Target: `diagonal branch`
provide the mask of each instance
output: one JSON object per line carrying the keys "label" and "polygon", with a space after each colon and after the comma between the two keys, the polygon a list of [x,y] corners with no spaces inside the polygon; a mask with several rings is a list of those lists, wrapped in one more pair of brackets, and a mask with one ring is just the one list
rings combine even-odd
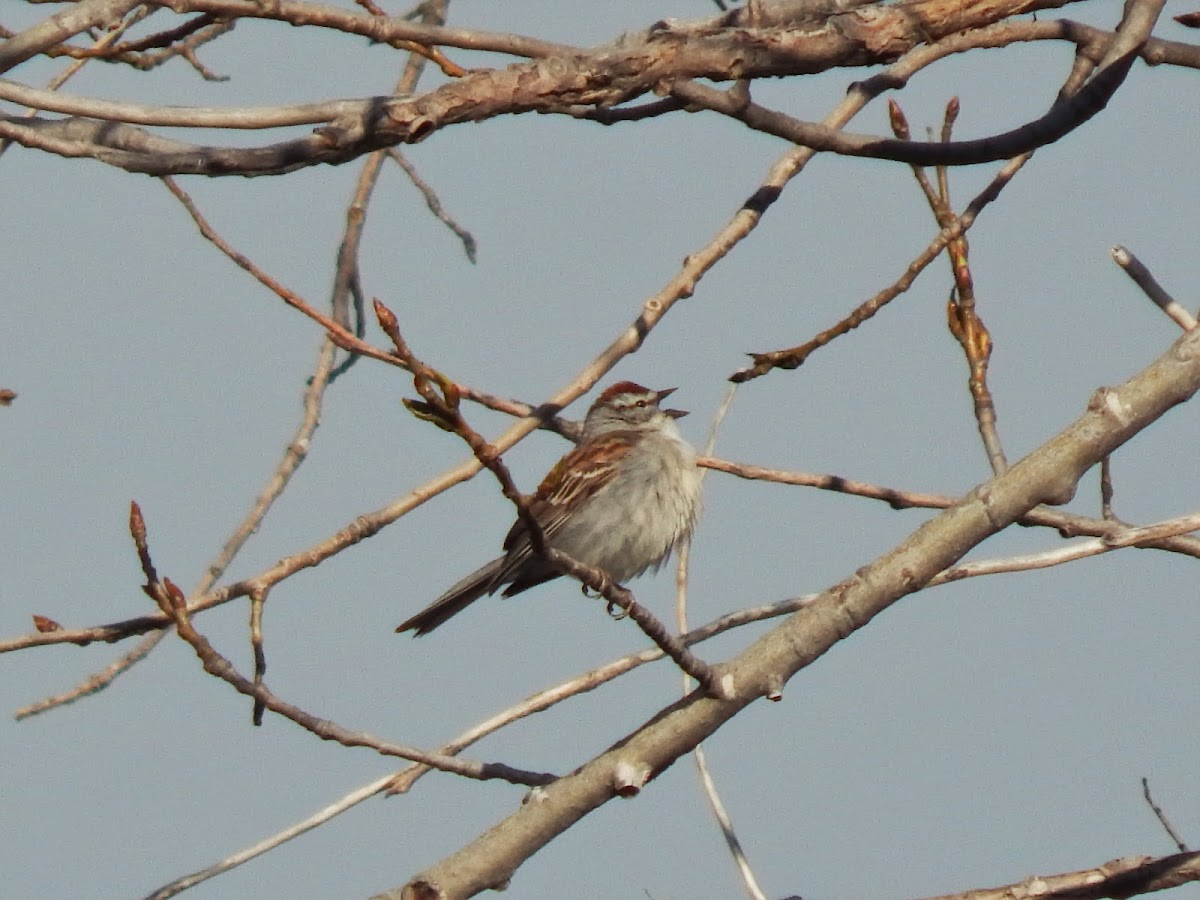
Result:
{"label": "diagonal branch", "polygon": [[877,314],[882,308],[911,287],[920,273],[933,262],[950,243],[963,235],[972,227],[981,211],[996,198],[1032,155],[1028,154],[1014,158],[1002,167],[986,188],[970,202],[962,214],[941,230],[931,243],[912,261],[897,280],[862,303],[841,320],[804,343],[795,347],[774,351],[749,353],[754,363],[731,374],[729,380],[736,383],[752,380],[777,369],[794,369],[803,364],[812,353],[859,326]]}
{"label": "diagonal branch", "polygon": [[146,581],[142,589],[172,621],[179,636],[193,649],[206,672],[228,683],[240,693],[253,698],[265,708],[295,723],[323,740],[334,741],[347,747],[371,748],[382,755],[398,757],[428,765],[441,770],[481,780],[499,779],[515,784],[535,786],[550,783],[556,778],[550,774],[523,770],[499,763],[480,763],[449,755],[386,742],[365,733],[347,729],[327,719],[322,719],[280,699],[264,686],[243,676],[229,660],[218,652],[193,625],[183,593],[169,578],[160,578],[153,564],[148,545],[145,520],[137,503],[133,502],[130,509],[130,530]]}
{"label": "diagonal branch", "polygon": [[1119,387],[1099,389],[1080,418],[1005,473],[985,483],[919,529],[897,547],[821,595],[801,613],[794,614],[723,667],[733,693],[725,700],[695,692],[670,706],[578,770],[543,789],[542,802],[528,804],[466,846],[384,896],[398,899],[403,893],[429,891],[462,898],[505,883],[526,859],[566,829],[619,794],[623,774],[634,770],[652,779],[759,697],[777,694],[791,677],[903,597],[923,587],[935,574],[957,562],[969,549],[1009,525],[1041,502],[1062,503],[1071,498],[1082,474],[1171,409],[1200,391],[1200,334],[1193,332],[1179,339],[1158,360]]}
{"label": "diagonal branch", "polygon": [[1039,900],[1102,900],[1106,898],[1124,898],[1168,889],[1200,880],[1200,851],[1163,857],[1133,856],[1113,860],[1096,867],[1074,872],[1044,876],[1033,876],[1021,882],[995,888],[971,890],[956,894],[927,898],[925,900],[1012,900],[1019,897],[1035,897]]}

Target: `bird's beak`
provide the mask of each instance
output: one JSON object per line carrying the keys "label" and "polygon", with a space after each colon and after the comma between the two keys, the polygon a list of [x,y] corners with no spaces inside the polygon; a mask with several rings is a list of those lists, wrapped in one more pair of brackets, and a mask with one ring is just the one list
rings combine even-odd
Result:
{"label": "bird's beak", "polygon": [[[674,419],[682,418],[690,413],[685,410],[669,409],[662,410],[662,412]],[[656,392],[656,402],[659,403],[678,389],[674,388],[664,389]]]}

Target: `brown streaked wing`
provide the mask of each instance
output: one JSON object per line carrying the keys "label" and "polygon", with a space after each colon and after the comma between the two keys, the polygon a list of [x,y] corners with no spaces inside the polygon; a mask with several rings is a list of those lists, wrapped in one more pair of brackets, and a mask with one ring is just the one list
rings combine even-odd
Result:
{"label": "brown streaked wing", "polygon": [[[616,470],[616,464],[628,451],[627,435],[620,432],[614,432],[577,447],[559,460],[543,480],[535,492],[531,510],[540,524],[546,537],[552,537],[566,520],[568,507],[575,502],[577,497],[589,498],[610,482]],[[518,518],[505,538],[503,548],[510,553],[527,539],[523,523]],[[589,459],[586,472],[578,466],[585,453]]]}

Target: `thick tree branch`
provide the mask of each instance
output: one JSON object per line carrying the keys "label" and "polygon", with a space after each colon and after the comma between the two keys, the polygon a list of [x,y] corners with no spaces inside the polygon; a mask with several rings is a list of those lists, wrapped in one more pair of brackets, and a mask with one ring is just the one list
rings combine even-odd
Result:
{"label": "thick tree branch", "polygon": [[1125,898],[1169,889],[1200,880],[1200,852],[1189,852],[1159,858],[1136,856],[1120,858],[1086,870],[1046,876],[1033,876],[1021,882],[994,888],[970,890],[962,893],[932,897],[925,900],[1013,900],[1017,898],[1036,898],[1042,900],[1101,900],[1105,898]]}
{"label": "thick tree branch", "polygon": [[[280,174],[310,165],[342,163],[364,153],[404,143],[415,143],[450,125],[531,111],[579,116],[582,109],[606,109],[656,91],[680,89],[691,79],[728,80],[815,73],[835,67],[875,65],[895,59],[914,48],[1021,13],[1063,5],[1064,0],[976,0],[951,3],[946,0],[921,0],[913,4],[878,6],[839,13],[817,29],[810,23],[755,29],[725,27],[721,19],[681,25],[663,23],[587,52],[553,45],[539,49],[555,54],[499,70],[478,70],[419,97],[363,99],[311,136],[256,148],[225,148],[172,142],[129,125],[35,119],[20,124],[0,119],[0,137],[68,157],[90,157],[128,170],[154,174]],[[854,139],[876,148],[862,153],[925,163],[961,164],[1016,154],[1023,145],[1038,146],[1072,128],[1101,107],[1142,43],[1125,49],[1094,91],[1056,105],[1051,114],[997,143],[992,139],[933,150],[924,145],[867,137]],[[459,29],[440,29],[286,0],[268,5],[250,0],[181,0],[172,6],[181,11],[277,18],[295,24],[342,26],[377,39],[385,36],[458,46],[487,44],[476,49],[495,49],[504,42]],[[778,121],[766,110],[751,109],[758,126],[795,140],[795,120]],[[811,123],[804,142],[821,146]],[[186,117],[178,108],[162,115]]]}
{"label": "thick tree branch", "polygon": [[538,802],[528,804],[466,846],[385,896],[392,898],[424,896],[465,897],[505,884],[524,860],[576,822],[618,795],[622,772],[637,771],[652,779],[759,697],[777,694],[792,676],[903,597],[923,587],[934,575],[954,564],[975,545],[1009,525],[1040,503],[1062,504],[1071,498],[1081,475],[1172,408],[1200,391],[1200,334],[1193,332],[1179,339],[1162,357],[1120,387],[1098,389],[1081,418],[1003,474],[984,484],[919,529],[899,546],[827,591],[802,612],[792,616],[723,667],[732,695],[722,700],[696,692],[669,707],[572,774],[542,789]]}

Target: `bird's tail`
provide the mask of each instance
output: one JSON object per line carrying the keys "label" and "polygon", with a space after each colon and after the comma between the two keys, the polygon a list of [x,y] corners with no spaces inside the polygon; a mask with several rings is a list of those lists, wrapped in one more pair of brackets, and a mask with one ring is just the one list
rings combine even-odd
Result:
{"label": "bird's tail", "polygon": [[415,637],[427,634],[460,612],[486,594],[493,593],[500,585],[497,579],[506,558],[500,557],[486,564],[457,583],[426,608],[408,619],[395,629],[399,633],[412,630]]}

